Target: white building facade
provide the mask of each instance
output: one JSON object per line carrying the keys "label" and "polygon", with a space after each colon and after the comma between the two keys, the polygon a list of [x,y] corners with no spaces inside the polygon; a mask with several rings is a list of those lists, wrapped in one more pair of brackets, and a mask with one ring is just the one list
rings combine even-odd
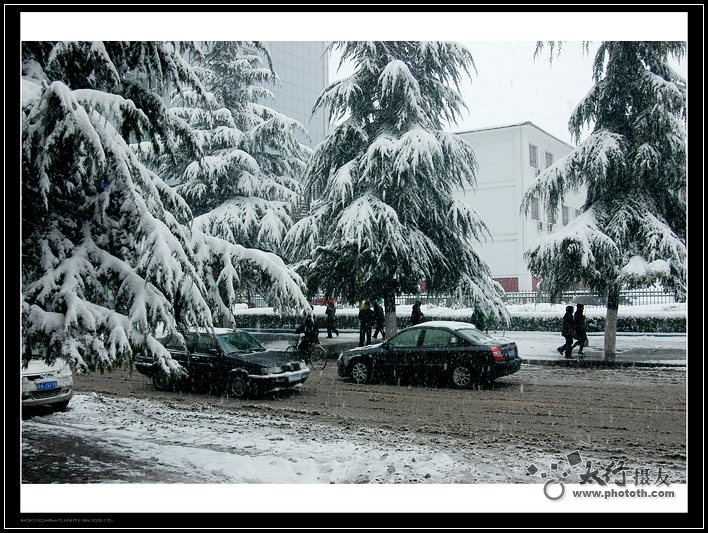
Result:
{"label": "white building facade", "polygon": [[476,189],[459,191],[456,195],[478,212],[491,234],[491,239],[483,243],[478,251],[491,270],[493,278],[499,282],[507,292],[534,291],[538,289],[538,280],[530,275],[523,254],[541,237],[566,225],[579,214],[585,198],[583,190],[572,191],[567,195],[561,208],[555,213],[546,213],[541,202],[537,201],[527,216],[521,213],[520,208],[522,197],[533,182],[538,173],[572,151],[573,147],[549,134],[530,122],[461,132],[457,133],[472,146],[478,163],[477,184]]}

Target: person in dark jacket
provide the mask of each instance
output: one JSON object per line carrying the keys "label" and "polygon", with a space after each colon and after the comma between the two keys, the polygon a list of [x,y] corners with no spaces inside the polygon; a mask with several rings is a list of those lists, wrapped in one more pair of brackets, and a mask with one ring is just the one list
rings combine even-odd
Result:
{"label": "person in dark jacket", "polygon": [[373,307],[375,318],[375,327],[373,335],[373,339],[377,339],[378,334],[380,333],[383,340],[384,336],[384,322],[385,318],[384,315],[384,311],[382,307],[378,301],[374,301]]}
{"label": "person in dark jacket", "polygon": [[413,306],[411,316],[411,325],[415,325],[420,323],[423,321],[424,315],[421,310],[421,303],[418,299]]}
{"label": "person in dark jacket", "polygon": [[313,309],[309,311],[304,311],[302,321],[295,331],[296,334],[302,334],[303,336],[298,346],[298,350],[303,351],[308,351],[313,346],[320,343],[318,338],[319,332],[315,322]]}
{"label": "person in dark jacket", "polygon": [[359,346],[371,345],[371,341],[372,329],[375,323],[375,315],[370,302],[366,301],[363,309],[361,309],[359,313],[360,329],[360,339]]}
{"label": "person in dark jacket", "polygon": [[584,311],[584,304],[578,304],[574,316],[574,328],[576,341],[571,348],[571,352],[574,347],[579,346],[578,355],[583,355],[583,349],[588,338],[587,336],[586,329]]}
{"label": "person in dark jacket", "polygon": [[340,333],[336,327],[335,320],[336,307],[333,299],[328,300],[325,312],[326,316],[327,338],[332,338],[333,331],[338,337]]}
{"label": "person in dark jacket", "polygon": [[575,327],[574,323],[573,306],[568,305],[565,314],[563,318],[561,335],[565,338],[565,344],[557,348],[558,352],[565,355],[565,358],[572,359],[573,336]]}

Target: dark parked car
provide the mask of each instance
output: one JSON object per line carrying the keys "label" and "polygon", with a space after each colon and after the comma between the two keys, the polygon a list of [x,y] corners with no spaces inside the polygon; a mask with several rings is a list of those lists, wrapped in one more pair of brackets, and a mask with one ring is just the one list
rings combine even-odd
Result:
{"label": "dark parked car", "polygon": [[282,351],[269,350],[247,332],[233,329],[215,328],[213,334],[206,330],[192,331],[184,335],[185,344],[176,336],[160,339],[175,361],[179,362],[188,375],[179,379],[164,371],[152,358],[143,356],[137,358],[135,365],[138,372],[152,378],[153,383],[158,390],[167,390],[179,388],[222,394],[239,398],[301,387],[309,376],[310,370],[305,363]]}
{"label": "dark parked car", "polygon": [[338,359],[338,373],[340,377],[348,377],[359,383],[366,383],[374,380],[397,379],[428,382],[433,380],[459,388],[469,387],[473,384],[487,384],[498,378],[518,371],[522,361],[518,354],[516,343],[492,337],[470,323],[450,321],[429,321],[413,326],[401,331],[393,337],[379,344],[356,348],[343,352]]}

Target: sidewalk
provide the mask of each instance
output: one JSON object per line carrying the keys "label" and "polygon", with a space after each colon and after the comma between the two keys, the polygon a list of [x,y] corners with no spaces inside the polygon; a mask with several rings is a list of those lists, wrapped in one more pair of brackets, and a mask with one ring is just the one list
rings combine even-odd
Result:
{"label": "sidewalk", "polygon": [[[616,341],[616,361],[608,362],[603,361],[604,347],[604,333],[588,333],[589,346],[583,349],[584,357],[577,357],[577,347],[573,352],[573,359],[566,359],[558,353],[557,348],[565,342],[558,332],[509,331],[496,333],[489,331],[493,335],[516,343],[524,364],[577,367],[622,367],[626,366],[667,367],[685,367],[687,363],[687,334],[651,333],[618,333]],[[332,353],[338,354],[344,351],[359,346],[359,333],[353,330],[340,330],[340,335],[329,339],[321,331],[320,344]],[[296,335],[283,330],[247,330],[269,348],[284,349],[295,341]]]}
{"label": "sidewalk", "polygon": [[573,359],[568,360],[557,352],[557,348],[565,342],[559,334],[548,332],[506,332],[506,338],[516,341],[522,358],[526,363],[556,366],[599,367],[615,367],[634,366],[657,367],[663,366],[674,367],[685,367],[687,363],[687,339],[685,334],[618,333],[616,339],[616,353],[614,362],[604,362],[604,333],[588,333],[589,345],[583,349],[583,356],[578,356],[578,348],[573,349]]}

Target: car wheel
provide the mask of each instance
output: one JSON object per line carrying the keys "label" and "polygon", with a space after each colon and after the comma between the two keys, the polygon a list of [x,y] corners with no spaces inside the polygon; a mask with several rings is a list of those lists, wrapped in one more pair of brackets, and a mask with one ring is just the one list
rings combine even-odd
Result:
{"label": "car wheel", "polygon": [[453,368],[451,376],[451,380],[454,387],[459,388],[465,388],[469,387],[472,381],[472,375],[470,370],[468,367],[460,365]]}
{"label": "car wheel", "polygon": [[356,361],[352,366],[351,371],[351,375],[353,380],[357,383],[368,383],[371,377],[370,370],[368,366],[365,362],[361,361]]}
{"label": "car wheel", "polygon": [[152,378],[153,384],[158,391],[166,391],[172,389],[172,384],[171,380],[170,375],[159,370],[154,373]]}
{"label": "car wheel", "polygon": [[248,383],[246,379],[240,376],[234,376],[229,382],[227,388],[227,393],[229,396],[241,399],[248,397]]}

